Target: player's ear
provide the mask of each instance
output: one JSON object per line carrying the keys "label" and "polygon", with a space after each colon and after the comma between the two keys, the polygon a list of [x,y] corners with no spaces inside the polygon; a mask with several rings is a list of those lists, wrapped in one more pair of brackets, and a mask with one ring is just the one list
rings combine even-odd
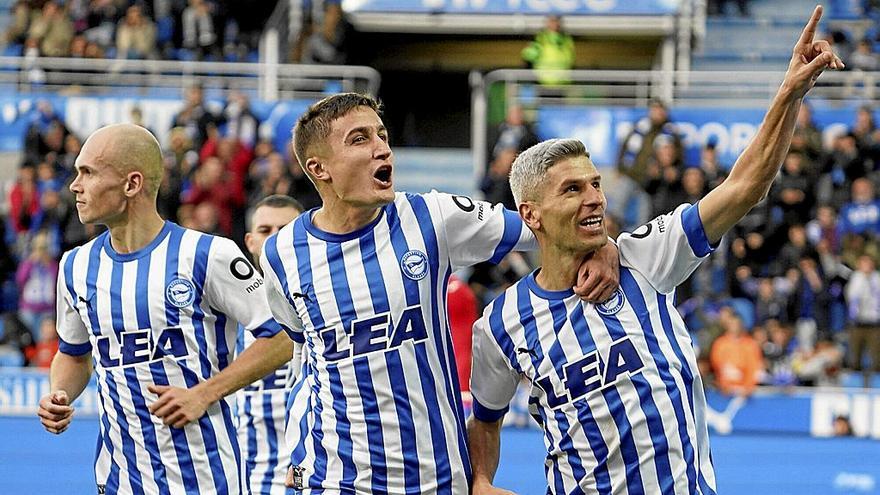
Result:
{"label": "player's ear", "polygon": [[145,185],[145,177],[140,171],[133,171],[126,176],[125,193],[127,197],[133,197],[143,190]]}
{"label": "player's ear", "polygon": [[306,162],[306,170],[317,180],[328,180],[330,177],[328,172],[318,157],[309,157]]}
{"label": "player's ear", "polygon": [[540,220],[540,212],[538,209],[536,204],[530,201],[525,201],[518,206],[518,211],[524,223],[533,231],[539,230],[541,225]]}
{"label": "player's ear", "polygon": [[249,252],[253,253],[256,246],[255,240],[250,232],[246,232],[245,235],[244,239],[245,245]]}

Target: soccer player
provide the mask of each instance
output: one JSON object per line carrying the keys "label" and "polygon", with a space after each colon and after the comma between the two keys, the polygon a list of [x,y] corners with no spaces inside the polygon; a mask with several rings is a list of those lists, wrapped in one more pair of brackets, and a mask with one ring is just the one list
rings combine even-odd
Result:
{"label": "soccer player", "polygon": [[[453,270],[486,260],[498,261],[513,249],[533,248],[534,239],[515,213],[487,203],[436,192],[420,195],[393,192],[393,156],[375,99],[350,93],[331,96],[313,105],[296,123],[294,147],[297,159],[316,186],[324,204],[318,209],[310,210],[266,240],[261,260],[270,306],[278,321],[305,343],[303,377],[296,381],[288,408],[305,413],[291,415],[286,434],[292,451],[288,483],[299,493],[467,494],[470,472],[459,388],[446,312],[446,283]],[[616,249],[593,263],[606,271],[589,271],[586,296],[600,297],[616,288],[616,271],[604,265],[617,259]]]}
{"label": "soccer player", "polygon": [[[287,471],[289,450],[285,449],[284,436],[286,405],[292,378],[290,371],[298,371],[299,363],[293,369],[286,363],[262,379],[246,387],[237,394],[238,432],[239,445],[242,452],[242,472],[244,493],[251,494],[273,495],[286,493],[285,480]],[[255,264],[259,268],[259,255],[266,238],[294,219],[303,211],[303,207],[292,197],[281,195],[272,195],[261,200],[255,205],[250,218],[249,232],[245,236],[245,244]],[[240,327],[235,352],[240,353],[255,341],[255,337]],[[299,351],[294,351],[294,356],[300,356]]]}
{"label": "soccer player", "polygon": [[795,48],[788,71],[754,139],[738,159],[728,178],[695,205],[684,204],[632,232],[618,237],[621,285],[612,298],[600,304],[584,303],[571,292],[580,258],[607,243],[604,219],[606,202],[598,173],[580,140],[549,140],[524,151],[513,164],[510,181],[520,215],[538,239],[542,267],[520,281],[493,301],[475,325],[472,376],[473,417],[468,427],[473,473],[473,495],[510,494],[491,485],[498,462],[501,420],[522,376],[531,382],[530,402],[544,431],[547,451],[545,468],[550,494],[715,494],[716,484],[709,449],[705,397],[689,335],[673,304],[675,287],[687,278],[727,231],[766,195],[788,149],[802,99],[824,68],[843,68],[826,41],[812,42],[822,8],[817,7]]}
{"label": "soccer player", "polygon": [[[267,305],[261,278],[232,241],[196,232],[163,220],[156,210],[156,198],[164,170],[159,143],[146,129],[129,124],[102,127],[88,138],[75,162],[77,175],[69,188],[75,195],[80,222],[105,224],[110,230],[62,256],[57,295],[57,329],[61,344],[50,371],[50,393],[41,398],[38,415],[47,431],[60,434],[68,427],[73,415],[72,403],[87,385],[93,368],[96,373],[100,405],[100,431],[95,463],[98,494],[134,493],[157,494],[209,493],[236,494],[240,492],[239,455],[231,410],[224,396],[265,375],[274,368],[263,361],[282,363],[290,357],[292,343],[274,320]],[[164,404],[154,394],[168,390],[170,384],[195,391],[183,408]],[[257,337],[257,342],[230,364],[239,322]],[[149,406],[170,408],[165,424],[150,414]],[[199,420],[183,428],[190,414]]]}

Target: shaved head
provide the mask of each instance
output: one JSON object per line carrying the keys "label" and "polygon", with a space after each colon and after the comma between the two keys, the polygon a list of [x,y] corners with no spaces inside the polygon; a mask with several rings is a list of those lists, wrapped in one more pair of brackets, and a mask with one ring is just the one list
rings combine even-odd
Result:
{"label": "shaved head", "polygon": [[83,153],[88,148],[89,154],[98,163],[114,168],[123,175],[136,171],[141,173],[144,177],[144,190],[147,195],[155,198],[162,180],[164,171],[161,149],[157,140],[149,131],[142,127],[131,124],[114,124],[99,129],[90,136],[83,145]]}

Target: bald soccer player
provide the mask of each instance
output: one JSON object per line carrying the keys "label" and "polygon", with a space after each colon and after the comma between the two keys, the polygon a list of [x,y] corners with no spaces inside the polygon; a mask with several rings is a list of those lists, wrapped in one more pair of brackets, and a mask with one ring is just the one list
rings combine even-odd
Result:
{"label": "bald soccer player", "polygon": [[[73,402],[86,387],[93,369],[97,375],[100,411],[100,431],[95,463],[97,493],[179,494],[199,493],[240,494],[239,454],[228,394],[267,374],[291,357],[292,343],[271,316],[260,276],[233,241],[186,229],[159,217],[156,200],[163,169],[160,147],[153,135],[141,127],[125,124],[101,128],[88,138],[75,162],[76,176],[69,188],[75,195],[80,222],[103,224],[110,229],[91,241],[64,254],[58,279],[57,320],[60,347],[50,369],[50,393],[41,399],[38,413],[45,428],[56,435],[66,430],[73,416]],[[256,342],[232,362],[238,324],[257,337]],[[169,393],[174,387],[193,390],[183,399]],[[149,414],[161,408],[161,416]]]}

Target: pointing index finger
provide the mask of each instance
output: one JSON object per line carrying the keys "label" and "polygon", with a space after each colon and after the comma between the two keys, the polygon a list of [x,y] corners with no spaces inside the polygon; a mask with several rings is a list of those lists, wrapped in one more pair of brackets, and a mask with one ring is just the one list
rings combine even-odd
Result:
{"label": "pointing index finger", "polygon": [[823,8],[821,5],[817,5],[814,10],[810,19],[807,23],[798,42],[798,45],[803,46],[811,46],[815,35],[818,24],[823,12]]}

